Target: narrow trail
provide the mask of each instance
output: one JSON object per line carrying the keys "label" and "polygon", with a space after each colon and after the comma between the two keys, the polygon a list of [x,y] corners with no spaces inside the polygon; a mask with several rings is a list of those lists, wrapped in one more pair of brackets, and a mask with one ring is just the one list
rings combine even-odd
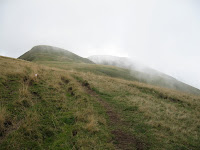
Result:
{"label": "narrow trail", "polygon": [[121,130],[119,127],[122,126],[126,128],[130,128],[130,127],[129,123],[122,120],[120,116],[114,109],[111,105],[104,100],[100,98],[100,97],[96,92],[91,89],[89,84],[88,83],[86,84],[82,83],[82,87],[84,87],[85,91],[99,102],[101,106],[105,109],[107,116],[108,114],[109,120],[109,126],[114,128],[113,129],[111,132],[114,136],[115,146],[116,144],[116,149],[127,150],[133,150],[131,149],[141,150],[145,149],[145,145],[144,142],[142,142],[134,136]]}

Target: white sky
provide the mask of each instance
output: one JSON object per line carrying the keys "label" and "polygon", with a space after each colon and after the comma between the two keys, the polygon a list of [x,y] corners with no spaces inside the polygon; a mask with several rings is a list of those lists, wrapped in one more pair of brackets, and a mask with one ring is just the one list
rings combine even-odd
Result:
{"label": "white sky", "polygon": [[2,55],[16,58],[36,45],[50,45],[60,47],[71,51],[81,56],[86,57],[99,54],[121,56],[127,56],[150,66],[158,70],[173,76],[180,80],[196,87],[200,88],[200,1],[198,0],[0,0],[0,55]]}

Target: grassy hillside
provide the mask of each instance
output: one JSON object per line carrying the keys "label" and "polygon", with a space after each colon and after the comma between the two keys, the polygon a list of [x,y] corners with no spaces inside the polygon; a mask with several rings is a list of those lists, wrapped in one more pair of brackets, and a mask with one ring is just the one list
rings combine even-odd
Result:
{"label": "grassy hillside", "polygon": [[146,83],[163,87],[181,91],[200,95],[200,90],[184,83],[179,81],[174,78],[170,76],[153,69],[137,62],[135,62],[125,57],[120,57],[105,55],[97,55],[95,56],[91,56],[87,58],[97,64],[104,65],[114,66],[130,70],[132,78],[133,76],[135,80]]}
{"label": "grassy hillside", "polygon": [[88,72],[93,73],[97,75],[102,75],[117,78],[119,78],[131,81],[136,81],[153,85],[166,88],[175,90],[189,93],[197,95],[200,95],[200,90],[189,85],[183,83],[171,77],[166,75],[159,76],[152,74],[154,75],[152,75],[145,73],[139,71],[126,69],[113,66],[103,65],[80,63],[67,62],[51,61],[38,61],[35,63],[40,64],[42,64],[50,67],[54,67],[70,71]]}
{"label": "grassy hillside", "polygon": [[93,65],[93,62],[85,58],[83,58],[73,53],[63,49],[55,47],[43,45],[39,45],[32,48],[32,49],[21,56],[20,55],[19,59],[23,59],[29,61],[34,61],[32,62],[39,61],[53,61],[70,62],[87,63],[92,63]]}
{"label": "grassy hillside", "polygon": [[[97,63],[101,64],[101,63],[105,62],[108,66],[102,65],[96,65],[91,61],[89,59],[83,58],[66,50],[50,46],[46,46],[42,45],[40,46],[36,46],[31,49],[31,50],[19,57],[19,59],[21,59],[35,62],[39,64],[43,64],[52,67],[62,68],[63,69],[68,70],[70,69],[83,72],[90,72],[94,73],[98,75],[106,75],[112,77],[117,77],[133,81],[137,81],[150,84],[172,89],[176,90],[190,93],[198,95],[200,95],[200,90],[189,85],[183,83],[171,77],[147,67],[142,69],[144,70],[142,71],[135,68],[131,62],[127,62],[125,58],[116,57],[108,58],[105,61],[101,62],[103,58],[100,57],[100,58],[95,61],[94,59],[97,57],[90,59]],[[119,66],[117,67],[109,66],[109,65]],[[119,67],[123,67],[121,68],[117,68]]]}
{"label": "grassy hillside", "polygon": [[[119,68],[88,64],[50,61],[43,61],[35,63],[10,58],[0,57],[0,70],[1,68],[0,80],[0,149],[84,149],[158,149],[175,150],[180,149],[187,150],[189,149],[198,150],[200,146],[200,128],[199,124],[200,108],[200,97],[154,86],[132,81],[131,76],[126,74],[127,70]],[[46,66],[37,64],[43,62]],[[36,72],[38,75],[37,79],[35,76]],[[116,71],[121,73],[116,75]]]}
{"label": "grassy hillside", "polygon": [[[190,95],[174,91],[160,88],[144,84],[137,82],[132,82],[125,80],[108,77],[101,76],[97,76],[91,73],[77,73],[80,79],[88,80],[87,81],[93,91],[99,95],[107,104],[103,104],[104,108],[109,112],[111,110],[119,115],[119,119],[115,119],[112,128],[118,131],[122,131],[125,133],[129,133],[125,136],[129,137],[130,134],[135,137],[131,141],[135,141],[135,145],[136,149],[164,149],[168,150],[177,149],[200,149],[200,134],[199,121],[198,117],[200,112],[200,97]],[[126,142],[121,137],[120,142]],[[112,123],[112,113],[110,118]],[[124,144],[119,142],[118,144]],[[116,137],[117,139],[120,137]]]}
{"label": "grassy hillside", "polygon": [[[200,123],[199,119],[200,113],[200,96],[196,96],[191,94],[198,94],[198,90],[180,82],[168,79],[166,83],[162,78],[157,78],[151,82],[144,80],[150,75],[136,71],[132,71],[125,69],[112,66],[97,65],[70,52],[51,47],[43,46],[38,46],[21,56],[19,60],[0,56],[0,149],[18,149],[103,149],[123,149],[130,150],[134,149],[141,150],[149,149],[156,150],[158,149],[175,150],[181,149],[186,150],[190,149],[197,150],[200,148]],[[162,84],[168,88],[162,88],[153,84],[157,85]],[[173,86],[169,88],[170,81]],[[185,93],[176,91],[176,90],[183,91]],[[38,74],[37,78],[34,74]]]}
{"label": "grassy hillside", "polygon": [[[102,64],[107,64],[105,65],[96,65],[91,61],[89,59],[83,58],[66,50],[50,46],[40,45],[41,46],[36,46],[32,48],[32,49],[18,58],[21,59],[31,61],[40,64],[49,65],[47,66],[61,68],[67,70],[74,70],[84,72],[90,72],[94,73],[98,75],[104,75],[112,77],[116,77],[128,80],[141,82],[162,87],[190,93],[200,95],[200,90],[189,85],[183,83],[169,76],[152,69],[143,66],[142,72],[141,69],[137,69],[138,66],[134,66],[131,62],[126,60],[126,58],[114,57],[106,57],[105,62],[103,57],[99,57],[95,60],[93,60],[97,58],[90,59],[97,63]],[[108,66],[110,65],[118,66],[119,67]],[[142,68],[141,66],[138,68]]]}
{"label": "grassy hillside", "polygon": [[[69,72],[63,70],[42,66],[25,61],[2,57],[0,57],[0,67],[1,71],[0,78],[0,149],[14,149],[12,150],[21,149],[90,149],[113,149],[112,137],[107,124],[105,114],[101,112],[101,108],[99,108],[99,104],[90,97],[76,80],[71,76]],[[38,75],[37,79],[35,76],[36,72]]]}

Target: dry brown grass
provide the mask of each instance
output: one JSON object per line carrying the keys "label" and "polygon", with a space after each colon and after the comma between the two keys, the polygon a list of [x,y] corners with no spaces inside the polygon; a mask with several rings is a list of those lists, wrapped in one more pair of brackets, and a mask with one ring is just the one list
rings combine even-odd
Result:
{"label": "dry brown grass", "polygon": [[[98,122],[101,122],[98,116],[98,115],[93,108],[94,107],[90,104],[82,108],[77,108],[76,113],[76,115],[77,121],[84,122],[86,123],[84,127],[82,128],[92,133],[98,132],[99,131],[99,127]],[[84,98],[83,98],[79,99],[79,102],[79,103],[83,103],[81,102],[80,101],[84,100]],[[85,98],[86,101],[87,101],[89,100]]]}
{"label": "dry brown grass", "polygon": [[98,126],[98,122],[96,121],[98,121],[95,117],[94,115],[91,115],[87,117],[88,119],[88,123],[86,125],[85,129],[86,129],[90,132],[94,133],[99,131]]}

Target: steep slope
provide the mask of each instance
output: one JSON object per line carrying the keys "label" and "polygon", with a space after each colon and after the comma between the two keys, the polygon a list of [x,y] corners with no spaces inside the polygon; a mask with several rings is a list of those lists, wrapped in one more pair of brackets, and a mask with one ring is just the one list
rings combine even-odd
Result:
{"label": "steep slope", "polygon": [[200,90],[184,83],[179,81],[176,79],[172,77],[148,67],[133,61],[125,57],[120,57],[104,55],[94,55],[96,56],[91,56],[87,58],[97,64],[105,65],[109,65],[123,68],[131,70],[131,75],[138,81],[167,88],[173,89],[177,90],[191,93],[196,94],[200,94]]}
{"label": "steep slope", "polygon": [[[200,97],[133,81],[111,77],[104,74],[93,73],[92,71],[84,71],[87,67],[91,70],[97,67],[105,69],[106,67],[98,65],[80,63],[80,70],[72,69],[79,64],[70,65],[70,69],[66,69],[66,65],[61,66],[62,69],[55,68],[59,64],[56,64],[53,68],[22,60],[0,57],[0,134],[0,149],[5,150],[9,149],[13,150],[28,149],[131,149],[137,149],[141,150],[148,149],[167,149],[165,150],[189,149],[198,150],[200,146],[199,138],[200,136],[199,124],[200,108]],[[107,66],[107,72],[112,68],[120,72],[120,68]],[[38,74],[37,78],[34,74]]]}
{"label": "steep slope", "polygon": [[73,53],[63,49],[55,47],[43,45],[39,45],[32,48],[32,49],[21,56],[18,58],[21,59],[29,61],[52,61],[69,62],[86,63],[93,63],[93,62],[85,58],[83,58]]}

